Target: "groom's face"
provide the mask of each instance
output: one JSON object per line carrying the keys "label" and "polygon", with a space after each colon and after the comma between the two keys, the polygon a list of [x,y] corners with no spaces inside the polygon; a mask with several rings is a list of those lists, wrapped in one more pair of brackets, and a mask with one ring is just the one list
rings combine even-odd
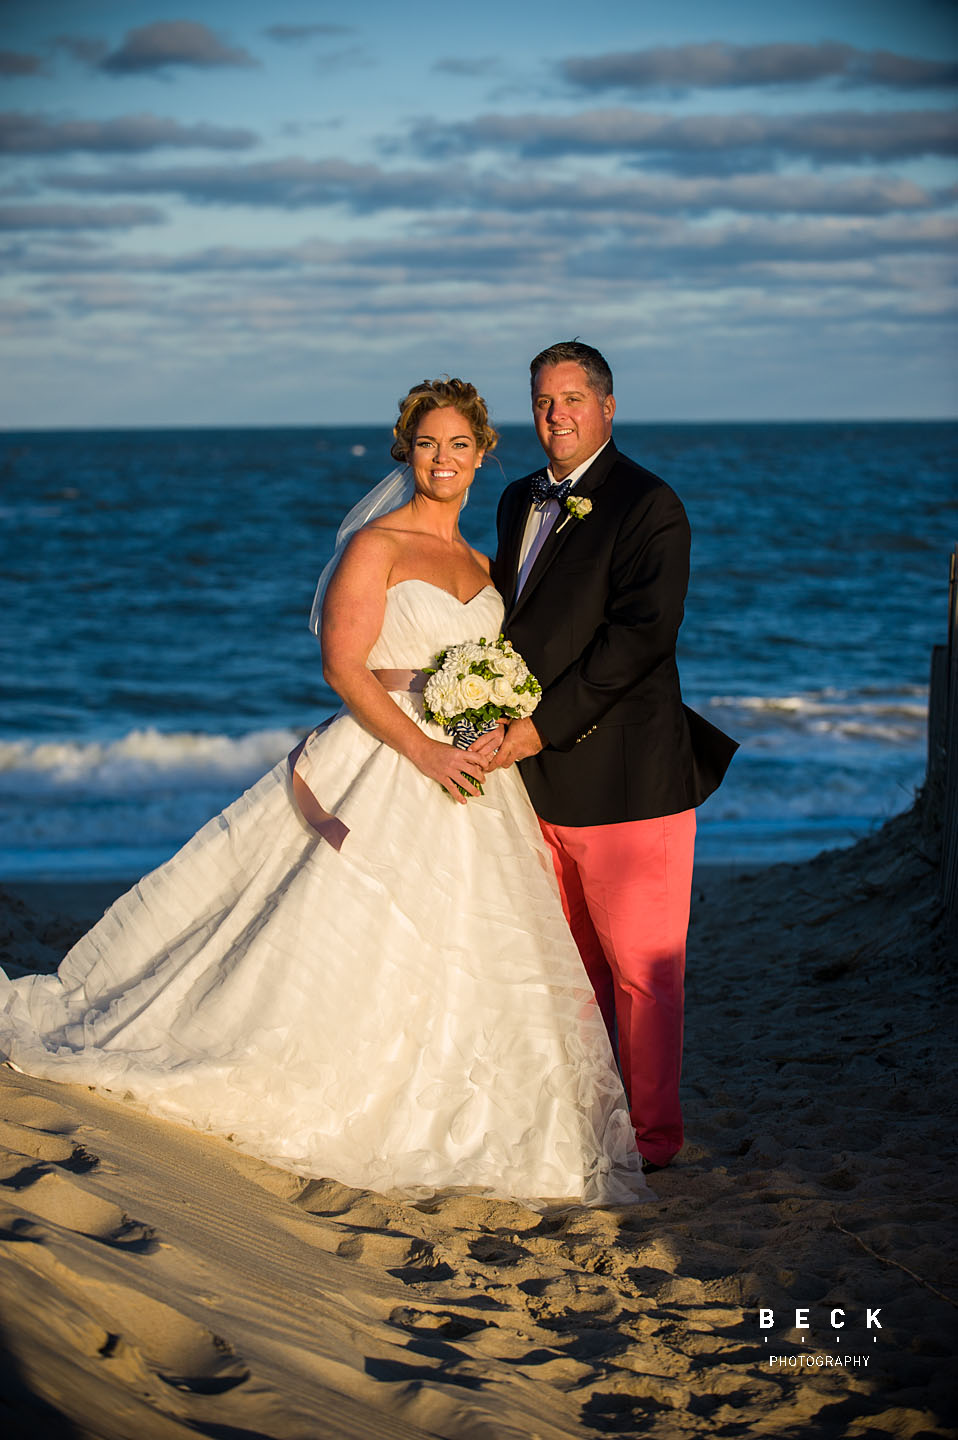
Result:
{"label": "groom's face", "polygon": [[552,474],[558,480],[563,479],[592,455],[610,438],[615,405],[614,396],[602,398],[592,389],[584,369],[576,362],[567,361],[539,369],[533,385],[533,415],[538,438],[549,460]]}

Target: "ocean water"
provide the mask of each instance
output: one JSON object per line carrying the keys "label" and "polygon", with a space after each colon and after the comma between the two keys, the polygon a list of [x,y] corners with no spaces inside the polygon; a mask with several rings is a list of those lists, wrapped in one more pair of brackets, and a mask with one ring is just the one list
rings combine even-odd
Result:
{"label": "ocean water", "polygon": [[[322,679],[318,646],[306,627],[314,585],[342,515],[390,466],[388,427],[356,428],[10,433],[0,437],[0,877],[133,876],[159,863],[337,706]],[[693,529],[693,572],[679,652],[685,699],[743,743],[724,785],[701,809],[698,854],[706,860],[760,861],[803,857],[853,840],[909,803],[924,774],[929,651],[946,637],[949,550],[958,537],[957,424],[617,425],[618,447],[669,481],[685,501]],[[494,544],[496,504],[503,482],[538,466],[542,458],[530,426],[506,427],[497,454],[503,474],[486,461],[461,522],[470,540],[486,550]]]}

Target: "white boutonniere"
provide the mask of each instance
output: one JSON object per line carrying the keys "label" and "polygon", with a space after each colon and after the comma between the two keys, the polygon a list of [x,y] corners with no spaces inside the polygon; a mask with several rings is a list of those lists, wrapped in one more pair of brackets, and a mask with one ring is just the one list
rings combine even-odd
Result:
{"label": "white boutonniere", "polygon": [[577,497],[569,494],[564,501],[564,507],[567,513],[557,528],[556,533],[560,532],[569,519],[582,520],[589,516],[593,508],[591,499],[587,497]]}

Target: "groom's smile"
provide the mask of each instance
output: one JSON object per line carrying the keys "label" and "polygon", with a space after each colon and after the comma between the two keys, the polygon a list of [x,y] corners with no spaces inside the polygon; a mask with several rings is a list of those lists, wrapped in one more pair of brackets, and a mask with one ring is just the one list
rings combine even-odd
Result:
{"label": "groom's smile", "polygon": [[533,390],[533,415],[538,438],[549,460],[553,477],[560,481],[601,448],[610,437],[615,406],[614,396],[600,397],[592,387],[582,365],[567,360],[553,366],[544,366],[537,373]]}

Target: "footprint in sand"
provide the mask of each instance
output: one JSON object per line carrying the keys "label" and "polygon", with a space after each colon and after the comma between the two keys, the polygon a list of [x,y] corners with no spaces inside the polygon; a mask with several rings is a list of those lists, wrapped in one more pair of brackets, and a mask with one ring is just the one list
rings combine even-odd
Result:
{"label": "footprint in sand", "polygon": [[529,1257],[530,1252],[513,1239],[507,1239],[500,1235],[492,1234],[482,1236],[469,1242],[468,1249],[472,1259],[486,1265],[505,1267],[515,1265],[521,1260]]}
{"label": "footprint in sand", "polygon": [[75,1143],[64,1134],[48,1132],[15,1121],[0,1119],[0,1150],[10,1151],[11,1161],[22,1156],[59,1165],[76,1173],[83,1173],[98,1165],[98,1159],[82,1146]]}
{"label": "footprint in sand", "polygon": [[40,1242],[29,1247],[29,1256],[22,1264],[21,1275],[28,1276],[32,1292],[46,1295],[49,1312],[76,1346],[105,1366],[111,1379],[141,1395],[160,1395],[157,1385],[198,1395],[221,1395],[247,1382],[250,1371],[226,1340],[174,1308],[145,1294],[136,1275],[128,1285],[120,1269],[101,1276],[92,1270],[83,1252]]}
{"label": "footprint in sand", "polygon": [[394,1308],[388,1317],[389,1323],[408,1332],[417,1337],[440,1338],[446,1340],[460,1340],[486,1329],[490,1322],[474,1318],[447,1310],[429,1311],[407,1306]]}
{"label": "footprint in sand", "polygon": [[[101,1279],[92,1273],[83,1248],[92,1241],[116,1251],[144,1255],[160,1246],[152,1228],[125,1215],[119,1206],[79,1184],[61,1168],[75,1159],[76,1148],[63,1133],[76,1128],[61,1108],[40,1101],[16,1108],[17,1120],[0,1120],[0,1145],[6,1145],[17,1173],[0,1181],[0,1210],[4,1226],[3,1240],[16,1246],[23,1275],[33,1277],[31,1284],[50,1284],[56,1297],[53,1306],[78,1317],[69,1333],[95,1335],[96,1353],[121,1381],[141,1388],[151,1373],[166,1386],[198,1394],[217,1395],[242,1384],[250,1374],[226,1341],[174,1309],[143,1294],[139,1282],[128,1286],[120,1278]],[[45,1131],[49,1123],[59,1127],[59,1133]]]}
{"label": "footprint in sand", "polygon": [[115,1204],[83,1188],[64,1175],[39,1166],[33,1166],[4,1181],[0,1187],[10,1206],[22,1212],[29,1220],[45,1220],[63,1228],[108,1244],[141,1253],[150,1253],[159,1246],[151,1227],[131,1219]]}
{"label": "footprint in sand", "polygon": [[436,1255],[434,1247],[430,1242],[404,1234],[369,1230],[351,1234],[340,1243],[336,1252],[340,1257],[382,1269],[407,1284],[412,1284],[451,1279],[456,1272]]}
{"label": "footprint in sand", "polygon": [[152,1227],[128,1217],[120,1207],[72,1178],[96,1166],[99,1160],[70,1138],[79,1128],[76,1117],[64,1106],[38,1095],[7,1095],[0,1121],[0,1167],[0,1201],[7,1227],[4,1239],[14,1244],[21,1260],[16,1269],[31,1286],[51,1286],[58,1306],[77,1317],[71,1333],[93,1335],[96,1355],[120,1381],[140,1391],[150,1388],[151,1376],[164,1386],[198,1395],[220,1395],[243,1384],[251,1373],[226,1340],[174,1308],[144,1294],[140,1280],[125,1284],[123,1259],[110,1277],[96,1275],[90,1241],[112,1251],[145,1255],[160,1247]]}
{"label": "footprint in sand", "polygon": [[77,1118],[66,1107],[44,1097],[28,1094],[9,1094],[4,1096],[3,1112],[0,1116],[0,1180],[15,1180],[23,1169],[22,1159],[46,1162],[80,1175],[94,1168],[100,1163],[85,1147],[68,1138],[78,1130]]}
{"label": "footprint in sand", "polygon": [[236,1388],[249,1378],[249,1370],[225,1340],[171,1307],[118,1284],[102,1284],[85,1279],[82,1292],[85,1303],[91,1304],[108,1328],[109,1341],[100,1352],[104,1358],[122,1366],[138,1358],[167,1385],[196,1394],[217,1395]]}
{"label": "footprint in sand", "polygon": [[27,1094],[17,1095],[12,1094],[5,1099],[3,1118],[25,1127],[58,1135],[72,1134],[78,1127],[76,1118],[66,1107],[44,1097]]}

